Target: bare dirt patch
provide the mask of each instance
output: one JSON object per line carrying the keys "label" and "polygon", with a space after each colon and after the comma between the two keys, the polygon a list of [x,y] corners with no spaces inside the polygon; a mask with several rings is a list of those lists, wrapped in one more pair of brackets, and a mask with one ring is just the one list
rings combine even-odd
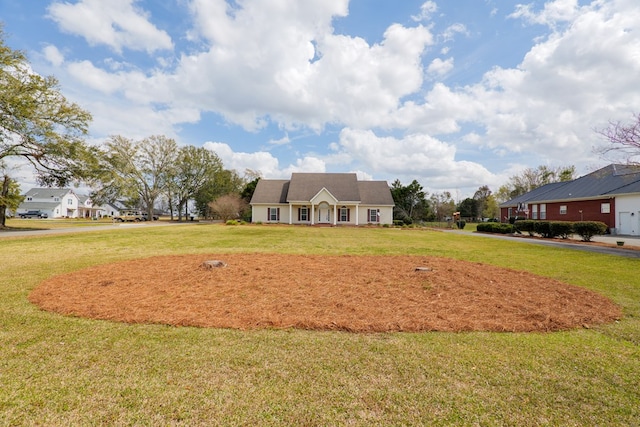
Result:
{"label": "bare dirt patch", "polygon": [[[483,264],[442,258],[418,256],[318,256],[267,254],[215,254],[154,257],[92,267],[47,279],[28,298],[42,309],[68,315],[134,323],[156,323],[173,325],[246,329],[265,328],[293,328],[363,332],[406,331],[556,331],[610,322],[622,317],[620,309],[608,299],[589,290],[532,274]],[[228,266],[221,268],[206,268],[201,265],[208,260],[223,260]]]}

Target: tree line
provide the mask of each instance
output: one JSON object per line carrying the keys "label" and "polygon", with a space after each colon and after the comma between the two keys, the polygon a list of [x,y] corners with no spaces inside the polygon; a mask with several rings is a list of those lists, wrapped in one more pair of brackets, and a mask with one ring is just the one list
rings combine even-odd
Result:
{"label": "tree line", "polygon": [[56,77],[43,77],[33,72],[25,54],[6,45],[3,31],[0,27],[0,226],[5,227],[7,209],[15,210],[23,200],[17,181],[11,177],[11,168],[6,160],[12,159],[26,161],[34,171],[39,185],[50,187],[65,187],[71,184],[86,183],[93,189],[91,197],[94,204],[121,201],[128,207],[144,208],[151,219],[155,207],[162,201],[172,214],[176,212],[179,219],[187,216],[189,203],[193,202],[198,213],[205,216],[229,207],[220,203],[212,205],[212,201],[230,193],[227,201],[233,199],[236,215],[240,215],[246,203],[239,195],[251,181],[258,178],[253,172],[241,176],[235,171],[225,169],[219,157],[213,152],[202,147],[186,146],[179,147],[175,140],[159,135],[136,140],[117,135],[111,137],[101,146],[90,145],[85,141],[92,118],[90,113],[63,97]]}
{"label": "tree line", "polygon": [[499,205],[543,185],[554,182],[567,181],[575,179],[575,166],[562,166],[553,168],[542,164],[536,168],[528,168],[519,174],[514,175],[494,193],[487,185],[480,186],[472,196],[456,202],[449,191],[445,191],[429,195],[418,181],[414,179],[409,185],[403,185],[398,179],[392,183],[391,190],[395,205],[394,212],[394,220],[409,224],[417,222],[441,222],[453,217],[454,213],[458,212],[461,218],[471,220],[498,219],[500,214]]}
{"label": "tree line", "polygon": [[[126,205],[144,207],[150,217],[157,206],[162,203],[172,217],[176,212],[178,221],[188,217],[194,212],[188,206],[193,201],[195,210],[200,217],[209,217],[212,212],[211,202],[224,195],[239,195],[247,183],[247,178],[239,176],[236,171],[224,169],[222,161],[214,152],[203,147],[185,146],[179,147],[175,140],[161,135],[155,135],[137,141],[120,136],[113,136],[101,147],[96,149],[93,166],[94,170],[87,183],[96,190],[90,195],[94,203],[101,204],[115,200],[125,200]],[[237,204],[235,215],[241,216],[242,204]]]}

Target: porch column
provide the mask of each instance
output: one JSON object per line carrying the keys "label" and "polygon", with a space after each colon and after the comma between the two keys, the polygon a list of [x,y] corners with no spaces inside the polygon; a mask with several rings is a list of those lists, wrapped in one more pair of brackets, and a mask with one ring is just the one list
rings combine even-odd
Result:
{"label": "porch column", "polygon": [[290,202],[289,207],[289,225],[293,224],[292,223],[292,205]]}
{"label": "porch column", "polygon": [[359,224],[359,206],[360,205],[356,204],[356,216],[355,225],[358,226]]}
{"label": "porch column", "polygon": [[315,206],[312,201],[311,206],[311,225],[314,225],[315,223]]}
{"label": "porch column", "polygon": [[334,226],[337,225],[337,205],[335,204],[332,206],[334,207],[333,224]]}

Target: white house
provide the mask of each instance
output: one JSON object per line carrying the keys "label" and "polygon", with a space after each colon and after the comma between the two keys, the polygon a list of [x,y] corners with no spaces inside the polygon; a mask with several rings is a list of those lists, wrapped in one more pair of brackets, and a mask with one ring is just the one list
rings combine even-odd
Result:
{"label": "white house", "polygon": [[104,208],[93,206],[89,197],[77,194],[69,188],[33,188],[26,193],[25,200],[21,203],[16,211],[17,216],[21,213],[34,210],[38,210],[47,214],[49,218],[70,218],[95,217],[104,215]]}
{"label": "white house", "polygon": [[250,203],[252,207],[252,222],[296,224],[362,225],[371,224],[392,224],[394,203],[388,183],[384,181],[359,181],[355,173],[293,173],[290,180],[277,180],[263,179],[259,180]]}

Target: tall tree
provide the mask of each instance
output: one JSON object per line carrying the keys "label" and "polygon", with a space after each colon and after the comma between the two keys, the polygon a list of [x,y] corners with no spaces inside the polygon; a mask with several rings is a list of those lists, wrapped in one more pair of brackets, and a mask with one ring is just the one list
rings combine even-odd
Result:
{"label": "tall tree", "polygon": [[166,190],[168,180],[177,157],[178,149],[175,140],[162,136],[152,136],[136,141],[120,136],[113,136],[105,144],[100,156],[100,176],[95,180],[94,185],[99,188],[92,194],[92,199],[99,202],[113,201],[123,197],[131,201],[140,201],[146,210],[149,218],[153,218],[153,211],[156,200]]}
{"label": "tall tree", "polygon": [[197,193],[194,198],[197,209],[201,216],[208,217],[210,213],[209,203],[222,195],[234,193],[239,195],[246,183],[244,178],[239,175],[235,170],[222,170],[216,175],[215,179],[206,183]]}
{"label": "tall tree", "polygon": [[[88,132],[91,115],[77,105],[68,101],[60,92],[58,81],[53,76],[45,77],[33,73],[25,55],[21,52],[10,48],[4,43],[4,33],[0,26],[0,162],[11,157],[24,160],[34,168],[38,182],[43,185],[65,186],[70,182],[84,179],[92,168],[86,167],[93,162],[93,152],[84,140]],[[0,190],[0,200],[6,199],[8,195],[4,186]],[[0,228],[5,226],[3,215],[0,219]],[[7,207],[0,206],[1,211]]]}
{"label": "tall tree", "polygon": [[397,179],[392,183],[391,192],[395,204],[394,211],[394,219],[410,223],[417,220],[424,220],[428,214],[429,205],[426,198],[427,194],[417,180],[414,180],[409,184],[405,186]]}
{"label": "tall tree", "polygon": [[205,186],[210,185],[218,179],[223,170],[223,164],[219,157],[213,152],[203,147],[185,146],[179,149],[177,159],[174,166],[171,170],[168,188],[176,200],[178,211],[178,220],[181,220],[183,210],[186,219],[187,215],[188,201],[194,199],[199,192],[203,190]]}
{"label": "tall tree", "polygon": [[466,198],[458,204],[457,208],[462,218],[466,218],[473,219],[477,218],[479,214],[478,205],[478,200],[473,198]]}
{"label": "tall tree", "polygon": [[477,201],[477,214],[482,217],[485,217],[485,210],[491,196],[492,196],[492,192],[487,185],[482,185],[484,186],[479,187],[477,191],[474,194],[473,199]]}
{"label": "tall tree", "polygon": [[0,228],[5,227],[6,221],[6,211],[9,210],[15,211],[24,199],[20,192],[20,186],[16,181],[10,178],[8,174],[2,174],[0,177]]}
{"label": "tall tree", "polygon": [[449,191],[445,191],[441,193],[434,193],[430,198],[432,208],[434,211],[435,216],[438,221],[442,221],[446,218],[451,216],[455,210],[455,203],[450,192]]}
{"label": "tall tree", "polygon": [[608,158],[612,158],[616,161],[622,161],[629,164],[640,165],[640,113],[635,115],[632,122],[628,124],[624,124],[620,122],[610,122],[607,128],[597,131],[600,135],[604,136],[609,143],[607,146],[600,148],[599,152]]}

